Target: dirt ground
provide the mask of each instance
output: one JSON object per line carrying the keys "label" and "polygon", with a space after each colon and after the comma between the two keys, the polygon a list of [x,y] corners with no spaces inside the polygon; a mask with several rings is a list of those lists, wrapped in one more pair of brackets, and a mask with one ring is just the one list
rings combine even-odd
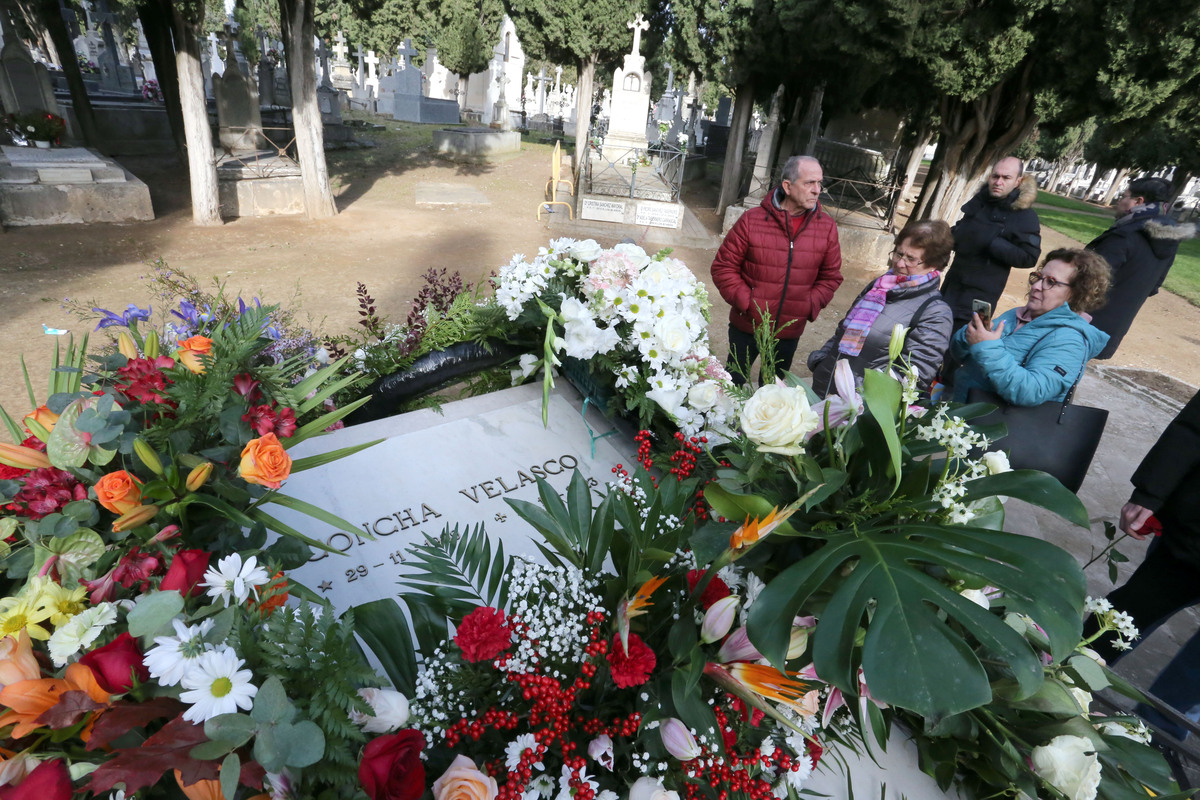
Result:
{"label": "dirt ground", "polygon": [[[519,253],[532,254],[553,235],[534,217],[548,175],[550,148],[527,143],[520,154],[484,165],[445,162],[423,153],[390,161],[332,154],[330,164],[337,188],[339,216],[327,220],[281,217],[239,219],[211,229],[191,224],[185,166],[167,158],[121,158],[123,164],[149,185],[157,219],[147,223],[46,226],[8,229],[0,236],[0,336],[5,345],[0,360],[0,404],[14,414],[24,414],[28,404],[18,358],[24,353],[40,401],[44,401],[44,372],[53,344],[43,327],[71,330],[78,338],[89,327],[62,308],[64,297],[118,310],[132,302],[144,306],[150,294],[140,283],[156,259],[201,278],[224,280],[231,289],[272,302],[295,303],[317,331],[329,334],[348,330],[357,319],[356,283],[366,283],[383,315],[402,320],[429,267],[459,270],[467,281],[478,281]],[[1182,299],[1164,292],[1149,301],[1111,364],[1128,366],[1200,386],[1200,313]],[[846,279],[833,304],[806,333],[796,362],[801,371],[806,348],[818,346],[867,279],[882,270],[882,265],[847,263]],[[415,189],[422,182],[466,184],[484,192],[490,204],[485,206],[417,206]],[[719,232],[720,223],[714,212],[716,188],[702,184],[689,187],[684,200],[710,230]],[[675,252],[705,281],[715,251],[680,248]],[[714,290],[714,351],[725,356],[727,309]],[[1014,276],[1000,310],[1022,301],[1025,272]],[[1044,250],[1072,241],[1046,229]],[[639,231],[615,232],[607,245]]]}

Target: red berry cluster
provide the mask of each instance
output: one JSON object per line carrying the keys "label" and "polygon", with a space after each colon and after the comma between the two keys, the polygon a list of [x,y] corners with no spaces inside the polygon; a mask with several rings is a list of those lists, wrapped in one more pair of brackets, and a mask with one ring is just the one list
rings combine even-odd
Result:
{"label": "red berry cluster", "polygon": [[651,453],[652,444],[651,443],[652,435],[650,431],[646,430],[641,430],[635,435],[634,440],[637,444],[637,459],[642,466],[648,470],[652,469],[654,462]]}
{"label": "red berry cluster", "polygon": [[676,432],[674,437],[679,444],[678,449],[670,457],[670,461],[674,466],[670,469],[670,473],[675,475],[678,481],[681,482],[692,475],[697,462],[697,456],[704,452],[702,445],[707,445],[707,437],[692,437],[686,440],[682,432]]}
{"label": "red berry cluster", "polygon": [[726,755],[706,754],[683,765],[687,775],[695,780],[684,785],[687,800],[706,800],[715,796],[719,800],[728,800],[732,796],[749,798],[753,800],[767,800],[773,796],[771,783],[758,776],[762,770],[777,768],[781,770],[798,771],[804,763],[779,748],[769,755],[761,753],[757,748],[751,748],[748,753],[739,754],[736,749],[736,734],[728,723],[728,718],[720,707],[714,710],[725,743]]}
{"label": "red berry cluster", "polygon": [[[510,770],[502,757],[485,762],[487,772],[498,780],[505,779],[499,787],[497,800],[519,800],[534,776],[534,764],[543,761],[552,748],[557,749],[563,762],[573,773],[570,782],[575,800],[594,800],[594,790],[578,777],[585,771],[586,759],[580,752],[578,740],[607,734],[614,739],[635,737],[641,724],[641,714],[637,712],[613,718],[607,722],[596,718],[594,713],[585,714],[576,712],[578,695],[590,688],[594,677],[608,650],[608,642],[602,630],[606,619],[604,612],[588,612],[586,623],[590,629],[578,676],[569,682],[535,672],[525,673],[507,672],[506,678],[519,692],[520,711],[490,709],[479,717],[458,720],[447,728],[443,738],[452,748],[465,739],[477,741],[489,731],[511,732],[524,722],[532,731],[537,746],[524,749],[515,769]],[[516,636],[526,636],[528,628],[519,618],[510,615],[508,622]],[[511,655],[503,652],[495,661],[497,668],[504,671]]]}

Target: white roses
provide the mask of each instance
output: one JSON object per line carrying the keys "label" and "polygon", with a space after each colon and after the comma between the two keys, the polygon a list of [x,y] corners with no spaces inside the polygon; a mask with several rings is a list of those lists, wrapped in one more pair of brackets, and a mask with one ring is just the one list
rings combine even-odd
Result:
{"label": "white roses", "polygon": [[800,387],[789,387],[778,383],[763,386],[751,397],[742,410],[741,419],[742,428],[747,437],[757,445],[759,451],[791,455],[799,454],[803,448],[803,443],[808,434],[821,425],[816,413],[811,409],[805,390]]}
{"label": "white roses", "polygon": [[1101,767],[1093,744],[1085,738],[1071,735],[1055,736],[1048,744],[1034,748],[1031,757],[1034,769],[1041,778],[1072,800],[1092,800],[1096,797],[1100,781]]}

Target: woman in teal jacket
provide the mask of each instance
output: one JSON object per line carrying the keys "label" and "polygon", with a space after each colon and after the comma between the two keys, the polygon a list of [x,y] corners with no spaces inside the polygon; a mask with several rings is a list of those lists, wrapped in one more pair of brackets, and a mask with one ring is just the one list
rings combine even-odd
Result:
{"label": "woman in teal jacket", "polygon": [[1048,254],[1041,268],[1030,275],[1030,288],[1026,306],[1005,312],[988,327],[976,313],[969,324],[957,330],[951,341],[951,354],[963,363],[954,376],[954,400],[964,401],[970,388],[978,387],[995,392],[1012,405],[1033,406],[1052,400],[1063,400],[1072,385],[1080,379],[1087,361],[1101,353],[1110,336],[1089,324],[1086,313],[1102,306],[1107,296],[1110,270],[1105,259],[1088,250],[1060,249]]}

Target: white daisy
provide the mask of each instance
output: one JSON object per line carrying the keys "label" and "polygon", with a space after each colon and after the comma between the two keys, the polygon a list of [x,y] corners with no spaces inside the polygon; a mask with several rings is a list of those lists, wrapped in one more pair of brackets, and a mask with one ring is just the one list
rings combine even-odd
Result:
{"label": "white daisy", "polygon": [[84,610],[56,629],[47,642],[49,653],[56,667],[63,667],[70,657],[94,642],[106,626],[116,621],[116,607],[111,603],[105,602]]}
{"label": "white daisy", "polygon": [[214,621],[210,619],[203,620],[199,625],[188,626],[179,618],[171,620],[177,635],[155,637],[155,647],[146,652],[142,660],[151,675],[163,686],[172,686],[178,684],[200,655],[212,649],[212,645],[204,641],[204,637],[213,627]]}
{"label": "white daisy", "polygon": [[190,667],[181,680],[181,684],[186,691],[181,693],[180,700],[193,705],[183,714],[185,719],[198,724],[221,714],[236,713],[238,708],[249,710],[252,706],[252,698],[257,694],[257,687],[250,683],[253,673],[249,670],[240,669],[244,662],[231,647],[223,646],[202,654]]}
{"label": "white daisy", "polygon": [[[537,740],[533,734],[522,734],[505,747],[505,765],[511,771],[516,771],[520,765],[521,756],[525,750],[531,750],[536,756]],[[539,769],[543,768],[539,760],[536,764]]]}
{"label": "white daisy", "polygon": [[215,600],[219,596],[227,608],[231,597],[239,604],[245,602],[252,590],[257,600],[257,587],[269,582],[270,578],[266,570],[258,565],[256,556],[252,556],[243,562],[240,554],[235,553],[219,560],[217,569],[210,567],[205,574],[205,583],[208,595]]}

